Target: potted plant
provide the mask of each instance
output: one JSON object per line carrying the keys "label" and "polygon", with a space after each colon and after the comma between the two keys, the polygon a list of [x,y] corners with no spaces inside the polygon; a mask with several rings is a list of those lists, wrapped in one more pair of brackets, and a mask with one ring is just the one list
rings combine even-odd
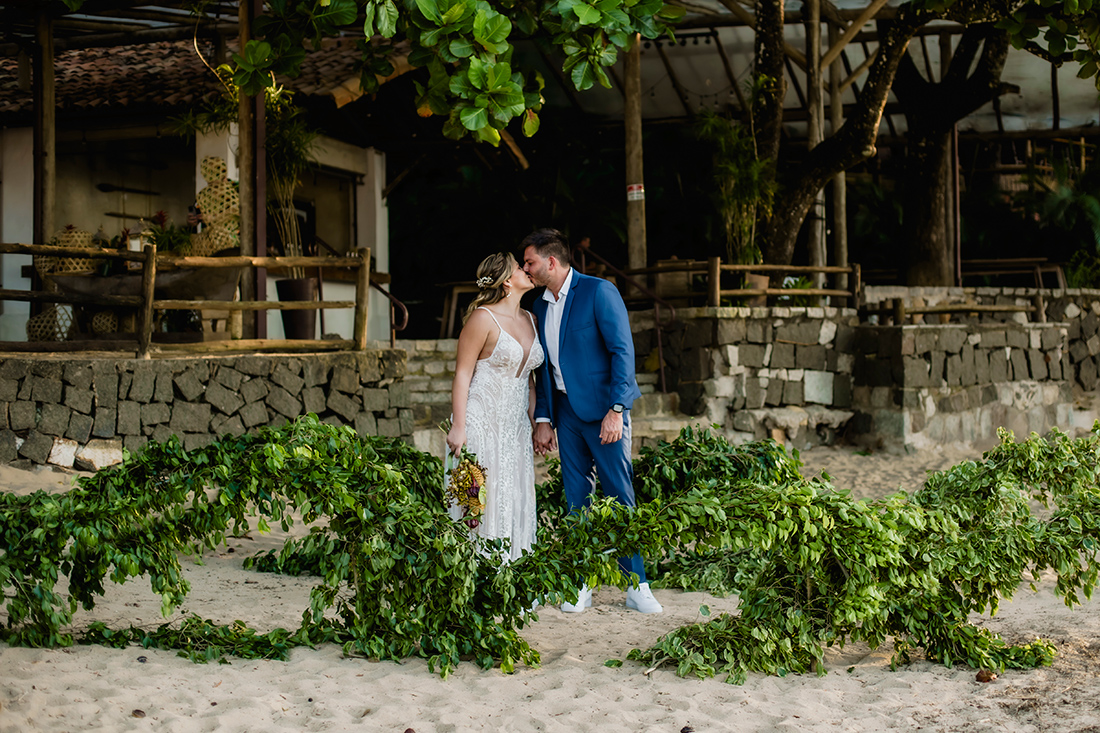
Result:
{"label": "potted plant", "polygon": [[[292,92],[282,87],[266,90],[265,107],[265,163],[268,180],[268,212],[274,224],[275,248],[282,256],[297,257],[304,255],[300,227],[294,203],[294,194],[298,187],[301,176],[314,163],[313,150],[318,133],[305,122],[302,110],[293,103]],[[239,88],[232,82],[232,70],[223,64],[217,71],[226,91],[202,110],[176,119],[176,128],[185,133],[223,131],[237,121]],[[280,301],[312,301],[317,299],[318,285],[316,277],[306,277],[303,268],[290,269],[289,277],[275,281]],[[282,311],[284,331],[289,338],[315,338],[316,313],[310,310]]]}

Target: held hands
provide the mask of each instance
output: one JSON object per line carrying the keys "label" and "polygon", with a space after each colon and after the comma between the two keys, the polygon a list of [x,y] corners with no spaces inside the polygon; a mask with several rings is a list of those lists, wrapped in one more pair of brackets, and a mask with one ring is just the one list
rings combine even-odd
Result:
{"label": "held hands", "polygon": [[623,415],[610,409],[603,419],[601,425],[600,436],[601,444],[605,445],[617,442],[622,438],[623,430]]}
{"label": "held hands", "polygon": [[557,443],[555,433],[549,422],[540,422],[535,424],[532,438],[533,440],[534,451],[539,455],[544,455],[549,452],[557,450]]}
{"label": "held hands", "polygon": [[453,455],[459,455],[461,449],[467,442],[465,429],[453,425],[447,436],[446,440],[449,452]]}

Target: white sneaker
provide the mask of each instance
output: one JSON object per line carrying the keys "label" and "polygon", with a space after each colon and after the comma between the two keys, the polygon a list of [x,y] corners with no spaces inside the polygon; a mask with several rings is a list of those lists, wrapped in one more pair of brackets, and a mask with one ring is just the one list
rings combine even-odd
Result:
{"label": "white sneaker", "polygon": [[587,585],[583,585],[578,594],[578,598],[576,604],[565,602],[562,603],[561,608],[562,612],[569,613],[581,613],[588,607],[592,607],[592,592]]}
{"label": "white sneaker", "polygon": [[648,582],[638,584],[640,585],[636,588],[631,588],[627,589],[626,604],[627,607],[645,614],[662,613],[664,608],[661,605],[655,598],[650,590]]}

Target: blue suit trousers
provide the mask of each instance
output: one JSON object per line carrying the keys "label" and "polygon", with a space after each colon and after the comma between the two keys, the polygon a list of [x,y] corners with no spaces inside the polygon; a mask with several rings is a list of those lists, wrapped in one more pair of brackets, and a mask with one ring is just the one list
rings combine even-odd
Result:
{"label": "blue suit trousers", "polygon": [[[569,509],[575,512],[589,505],[595,486],[595,475],[598,475],[603,494],[612,497],[621,504],[632,507],[636,504],[632,481],[630,411],[623,412],[623,438],[616,443],[604,445],[600,442],[601,421],[587,422],[580,419],[570,405],[567,394],[554,390],[557,435],[562,466],[564,492]],[[645,570],[640,553],[618,559],[620,568],[627,577],[632,573],[637,574],[639,583],[646,582]]]}

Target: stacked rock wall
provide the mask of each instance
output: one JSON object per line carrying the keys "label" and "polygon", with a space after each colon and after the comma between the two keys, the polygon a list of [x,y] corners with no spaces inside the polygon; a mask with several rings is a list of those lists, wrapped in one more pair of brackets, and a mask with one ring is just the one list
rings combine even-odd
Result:
{"label": "stacked rock wall", "polygon": [[[854,357],[852,347],[858,322],[855,310],[818,307],[775,307],[771,308],[678,308],[678,320],[661,329],[667,388],[678,393],[680,411],[700,424],[715,425],[732,440],[740,441],[773,437],[794,442],[798,446],[830,441],[851,416]],[[655,373],[659,360],[652,311],[632,314],[639,373]]]}
{"label": "stacked rock wall", "polygon": [[[1064,378],[1074,382],[1087,392],[1094,392],[1100,382],[1100,290],[1075,289],[1039,291],[1033,288],[916,288],[873,286],[865,290],[866,304],[871,308],[888,307],[891,300],[899,298],[909,307],[953,303],[972,303],[986,305],[1031,306],[1037,293],[1041,293],[1044,301],[1045,321],[1064,324],[1066,331],[1065,351],[1069,356],[1070,370],[1065,372]],[[1003,313],[963,314],[952,314],[951,321],[955,323],[983,324],[1014,323],[1022,324],[1037,320],[1032,314],[1020,313],[1009,314]],[[925,316],[923,320],[931,322],[933,317]]]}
{"label": "stacked rock wall", "polygon": [[0,463],[43,464],[97,468],[120,460],[122,449],[135,450],[151,440],[160,441],[177,434],[187,449],[199,447],[224,434],[239,434],[264,426],[276,426],[305,413],[315,413],[325,422],[354,426],[359,434],[411,438],[414,429],[410,396],[404,381],[407,360],[403,351],[375,349],[362,352],[297,355],[260,355],[143,360],[80,357],[27,356],[0,359]]}
{"label": "stacked rock wall", "polygon": [[956,443],[981,443],[993,440],[999,427],[1005,427],[1022,437],[1033,431],[1043,433],[1053,427],[1072,428],[1072,364],[1066,348],[1067,328],[1063,323],[1029,324],[1004,322],[935,325],[863,326],[856,330],[853,404],[858,408],[849,433],[874,436],[877,440],[920,448]]}

